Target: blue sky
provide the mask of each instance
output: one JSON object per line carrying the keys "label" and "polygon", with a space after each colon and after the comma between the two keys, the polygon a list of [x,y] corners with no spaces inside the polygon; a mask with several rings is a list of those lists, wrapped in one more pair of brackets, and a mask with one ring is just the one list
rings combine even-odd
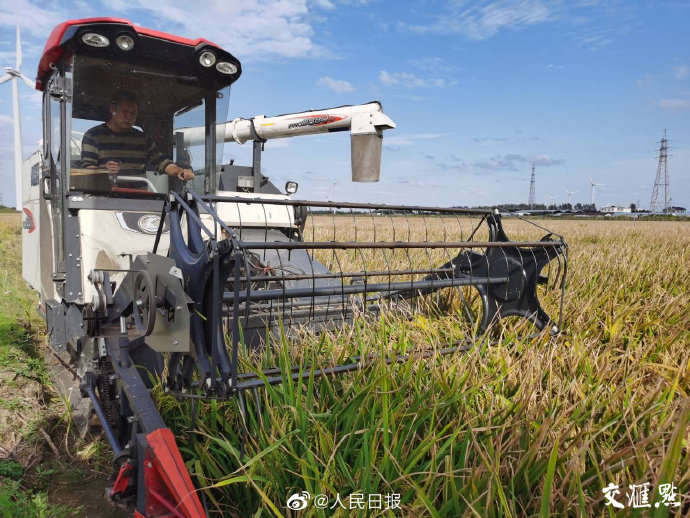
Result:
{"label": "blue sky", "polygon": [[[573,201],[590,202],[589,178],[604,185],[596,195],[598,205],[608,203],[649,205],[657,165],[658,141],[666,127],[672,153],[669,160],[673,204],[690,206],[690,1],[506,0],[418,0],[409,2],[378,0],[216,0],[196,3],[120,0],[104,3],[83,1],[34,3],[28,0],[0,0],[0,66],[14,65],[15,23],[21,25],[24,54],[23,72],[33,79],[43,45],[52,27],[65,19],[95,16],[118,16],[151,28],[189,37],[208,37],[237,56],[243,62],[243,75],[232,89],[230,117],[275,114],[378,100],[399,127],[385,134],[381,181],[377,184],[352,184],[349,169],[349,140],[344,133],[268,142],[263,158],[264,172],[280,185],[290,178],[300,182],[299,198],[449,205],[469,205],[527,201],[531,163],[537,164],[537,202],[567,201],[566,190],[575,191]],[[13,205],[11,89],[7,82],[0,86],[0,193],[5,204]],[[29,155],[40,137],[40,96],[20,83],[24,153]],[[250,161],[250,147],[226,144],[226,154],[242,162]]]}

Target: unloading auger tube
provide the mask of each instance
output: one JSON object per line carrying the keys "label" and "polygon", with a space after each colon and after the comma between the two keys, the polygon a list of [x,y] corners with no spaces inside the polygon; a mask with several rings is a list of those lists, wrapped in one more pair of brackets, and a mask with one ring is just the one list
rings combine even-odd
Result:
{"label": "unloading auger tube", "polygon": [[[242,144],[248,141],[262,143],[269,140],[326,133],[350,131],[351,141],[351,160],[352,180],[356,182],[379,182],[383,131],[396,128],[396,124],[383,111],[381,103],[374,101],[365,104],[344,106],[272,116],[259,115],[249,118],[237,118],[231,121],[216,125],[217,140]],[[190,127],[177,130],[183,137],[184,146],[203,144],[205,137],[205,127]]]}

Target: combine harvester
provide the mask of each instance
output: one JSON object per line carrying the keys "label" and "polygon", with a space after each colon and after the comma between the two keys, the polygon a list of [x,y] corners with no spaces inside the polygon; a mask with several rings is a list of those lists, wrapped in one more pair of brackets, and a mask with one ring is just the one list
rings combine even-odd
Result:
{"label": "combine harvester", "polygon": [[[361,368],[365,359],[313,371],[239,373],[238,355],[241,347],[260,347],[281,328],[295,340],[294,328],[317,331],[397,308],[409,316],[414,309],[437,307],[440,293],[450,291],[461,300],[460,311],[477,334],[483,334],[508,317],[524,318],[536,331],[557,334],[560,325],[543,312],[537,294],[549,288],[562,305],[568,250],[562,238],[551,233],[533,241],[513,242],[506,237],[497,211],[293,200],[297,185],[288,181],[284,193],[261,173],[261,154],[266,140],[326,132],[350,131],[353,182],[379,180],[383,131],[395,127],[378,102],[271,117],[260,116],[226,122],[230,86],[242,73],[238,59],[205,39],[191,40],[139,27],[123,19],[102,18],[69,21],[58,25],[50,36],[39,64],[36,88],[43,92],[43,147],[23,163],[22,182],[24,219],[23,244],[23,277],[39,294],[39,308],[46,320],[49,344],[67,371],[77,394],[92,405],[114,454],[114,484],[106,491],[112,500],[126,506],[138,517],[200,518],[207,515],[170,430],[163,421],[150,394],[152,374],[161,378],[167,390],[182,397],[227,399],[282,379],[336,374]],[[149,172],[128,176],[82,167],[79,133],[105,121],[112,97],[120,90],[137,92],[139,125],[155,142],[160,151],[195,171],[194,180],[185,183]],[[252,166],[221,164],[223,142],[253,143]],[[452,343],[438,354],[459,350]]]}

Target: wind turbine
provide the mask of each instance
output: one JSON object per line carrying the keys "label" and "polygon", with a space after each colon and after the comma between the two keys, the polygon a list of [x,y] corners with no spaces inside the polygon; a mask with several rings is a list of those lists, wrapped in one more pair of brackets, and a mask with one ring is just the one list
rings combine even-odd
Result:
{"label": "wind turbine", "polygon": [[570,191],[566,189],[566,191],[568,198],[568,203],[571,208],[572,208],[572,206],[571,199],[573,194],[577,193],[577,191]]}
{"label": "wind turbine", "polygon": [[552,194],[548,194],[546,195],[547,199],[551,199],[552,202],[551,205],[546,204],[548,210],[548,207],[553,206],[555,210],[556,206],[556,196],[555,196]]}
{"label": "wind turbine", "polygon": [[19,100],[19,93],[17,80],[22,79],[33,91],[34,87],[34,83],[20,71],[22,63],[22,56],[19,25],[16,26],[16,65],[14,68],[10,67],[4,67],[5,73],[0,79],[0,84],[4,83],[8,81],[12,81],[12,85],[14,138],[14,165],[15,177],[16,209],[20,212],[22,203],[21,186],[22,152]]}
{"label": "wind turbine", "polygon": [[594,183],[591,177],[590,177],[591,197],[591,202],[592,206],[596,209],[595,202],[595,189],[598,187],[606,186],[603,184]]}

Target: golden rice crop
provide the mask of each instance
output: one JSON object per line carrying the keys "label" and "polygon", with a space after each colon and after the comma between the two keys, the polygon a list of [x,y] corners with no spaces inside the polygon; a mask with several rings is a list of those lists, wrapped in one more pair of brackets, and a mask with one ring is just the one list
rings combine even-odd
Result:
{"label": "golden rice crop", "polygon": [[[328,366],[357,354],[378,354],[370,368],[335,378],[291,380],[245,395],[243,401],[192,403],[157,393],[165,420],[174,427],[191,473],[202,486],[211,511],[228,516],[297,516],[285,506],[288,496],[301,490],[328,498],[325,510],[311,504],[298,516],[587,516],[612,515],[612,508],[604,505],[602,487],[617,483],[623,503],[629,484],[651,483],[650,502],[658,501],[658,485],[672,482],[678,489],[683,506],[650,508],[659,515],[690,515],[690,272],[690,223],[680,222],[550,220],[544,225],[567,237],[570,259],[562,334],[526,341],[506,332],[496,340],[479,340],[468,353],[428,359],[413,355],[405,363],[388,365],[382,358],[393,353],[446,345],[469,333],[463,317],[452,310],[446,318],[424,313],[409,321],[393,313],[323,334],[275,343],[262,356],[243,354],[244,371],[270,365]],[[407,228],[438,240],[445,239],[450,221],[411,219],[404,223],[393,221],[387,234],[376,239],[393,239]],[[343,216],[318,216],[315,232],[335,233],[337,239],[354,239],[352,223]],[[400,506],[397,510],[349,508],[362,495],[400,495]],[[391,262],[391,257],[344,255],[337,258],[341,270]],[[510,239],[533,239],[533,229],[519,220],[504,221]],[[356,226],[359,240],[373,239],[373,230],[362,221]],[[333,505],[337,494],[347,509]],[[457,229],[471,228],[467,222],[459,221]],[[328,263],[330,251],[319,258]]]}

